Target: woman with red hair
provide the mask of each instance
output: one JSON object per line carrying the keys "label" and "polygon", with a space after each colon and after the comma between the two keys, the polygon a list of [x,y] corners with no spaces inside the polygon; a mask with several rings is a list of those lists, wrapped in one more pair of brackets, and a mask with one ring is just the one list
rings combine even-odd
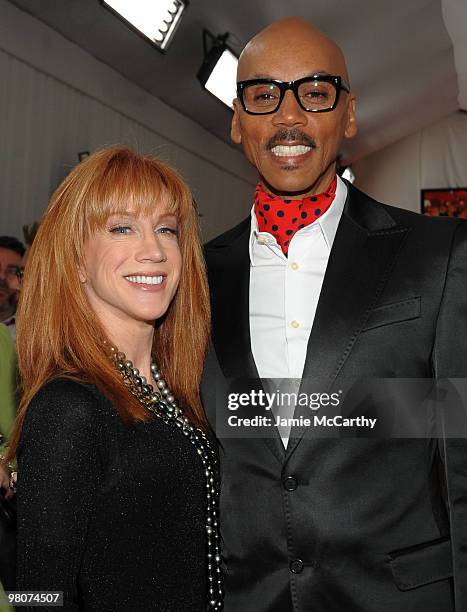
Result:
{"label": "woman with red hair", "polygon": [[44,216],[28,257],[18,315],[18,358],[24,392],[8,459],[16,456],[18,465],[18,590],[64,591],[64,610],[158,610],[168,612],[218,610],[222,608],[222,593],[217,512],[217,460],[198,392],[209,329],[209,299],[196,212],[189,189],[173,170],[155,157],[138,155],[124,146],[99,151],[78,165],[57,189]]}

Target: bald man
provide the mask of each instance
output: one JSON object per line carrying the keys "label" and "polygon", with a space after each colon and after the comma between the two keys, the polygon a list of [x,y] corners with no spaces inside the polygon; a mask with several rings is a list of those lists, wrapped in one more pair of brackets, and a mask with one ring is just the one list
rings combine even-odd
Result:
{"label": "bald man", "polygon": [[[278,387],[319,394],[317,413],[327,415],[326,408],[352,380],[438,379],[464,376],[467,369],[467,225],[462,220],[434,220],[377,202],[336,176],[336,160],[343,140],[356,134],[355,103],[342,51],[330,40],[306,21],[290,18],[270,25],[247,44],[240,58],[231,135],[258,172],[258,184],[251,196],[251,215],[205,247],[212,296],[213,348],[207,360],[203,390],[207,412],[221,439],[222,484],[221,519],[225,566],[226,612],[466,612],[467,608],[467,453],[465,440],[416,435],[410,440],[399,423],[399,440],[382,430],[372,437],[363,428],[341,433],[314,422],[310,405],[292,405],[292,413],[279,412],[280,419],[238,427],[239,404],[226,405],[222,392],[245,379],[263,379],[255,391]],[[354,405],[356,416],[361,406],[386,420],[384,397]],[[257,416],[269,415],[262,407],[256,408]],[[412,397],[421,399],[414,382]],[[376,380],[371,392],[382,388]]]}

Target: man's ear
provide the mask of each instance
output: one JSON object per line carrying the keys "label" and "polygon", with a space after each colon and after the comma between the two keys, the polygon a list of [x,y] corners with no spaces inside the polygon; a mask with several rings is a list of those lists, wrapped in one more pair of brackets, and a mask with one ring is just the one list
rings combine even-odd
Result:
{"label": "man's ear", "polygon": [[344,134],[346,138],[351,138],[355,136],[358,130],[356,120],[356,109],[355,96],[352,94],[350,94],[350,99],[348,104],[347,115],[347,121],[346,128]]}
{"label": "man's ear", "polygon": [[231,124],[231,140],[236,144],[241,144],[242,140],[241,135],[239,113],[240,109],[239,105],[239,101],[236,97],[233,102],[233,107],[234,111]]}

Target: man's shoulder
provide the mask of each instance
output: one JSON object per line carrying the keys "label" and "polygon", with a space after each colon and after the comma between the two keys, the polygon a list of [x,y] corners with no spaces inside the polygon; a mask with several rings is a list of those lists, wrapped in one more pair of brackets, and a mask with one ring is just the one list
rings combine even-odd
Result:
{"label": "man's shoulder", "polygon": [[371,208],[376,208],[390,217],[393,221],[395,226],[403,227],[416,230],[425,231],[429,233],[449,235],[455,233],[458,227],[467,232],[467,220],[455,218],[443,217],[431,217],[423,215],[414,211],[405,209],[393,204],[382,203],[363,192],[352,186],[349,193],[351,199],[363,202]]}
{"label": "man's shoulder", "polygon": [[467,226],[466,220],[453,217],[435,217],[427,216],[417,212],[405,209],[395,205],[379,203],[379,204],[386,209],[393,218],[402,224],[409,226],[420,226],[426,228],[442,228],[446,231],[452,231],[459,225],[463,225]]}
{"label": "man's shoulder", "polygon": [[6,325],[0,322],[0,352],[3,356],[3,354],[14,354],[14,343],[10,331]]}

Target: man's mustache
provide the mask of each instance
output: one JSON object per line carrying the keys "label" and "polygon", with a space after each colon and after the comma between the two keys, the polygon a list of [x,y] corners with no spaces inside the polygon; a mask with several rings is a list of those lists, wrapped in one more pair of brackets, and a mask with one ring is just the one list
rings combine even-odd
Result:
{"label": "man's mustache", "polygon": [[269,150],[273,148],[279,144],[283,144],[286,142],[290,142],[299,143],[312,148],[316,148],[316,144],[314,140],[300,130],[296,129],[283,129],[276,132],[266,144],[266,149]]}

